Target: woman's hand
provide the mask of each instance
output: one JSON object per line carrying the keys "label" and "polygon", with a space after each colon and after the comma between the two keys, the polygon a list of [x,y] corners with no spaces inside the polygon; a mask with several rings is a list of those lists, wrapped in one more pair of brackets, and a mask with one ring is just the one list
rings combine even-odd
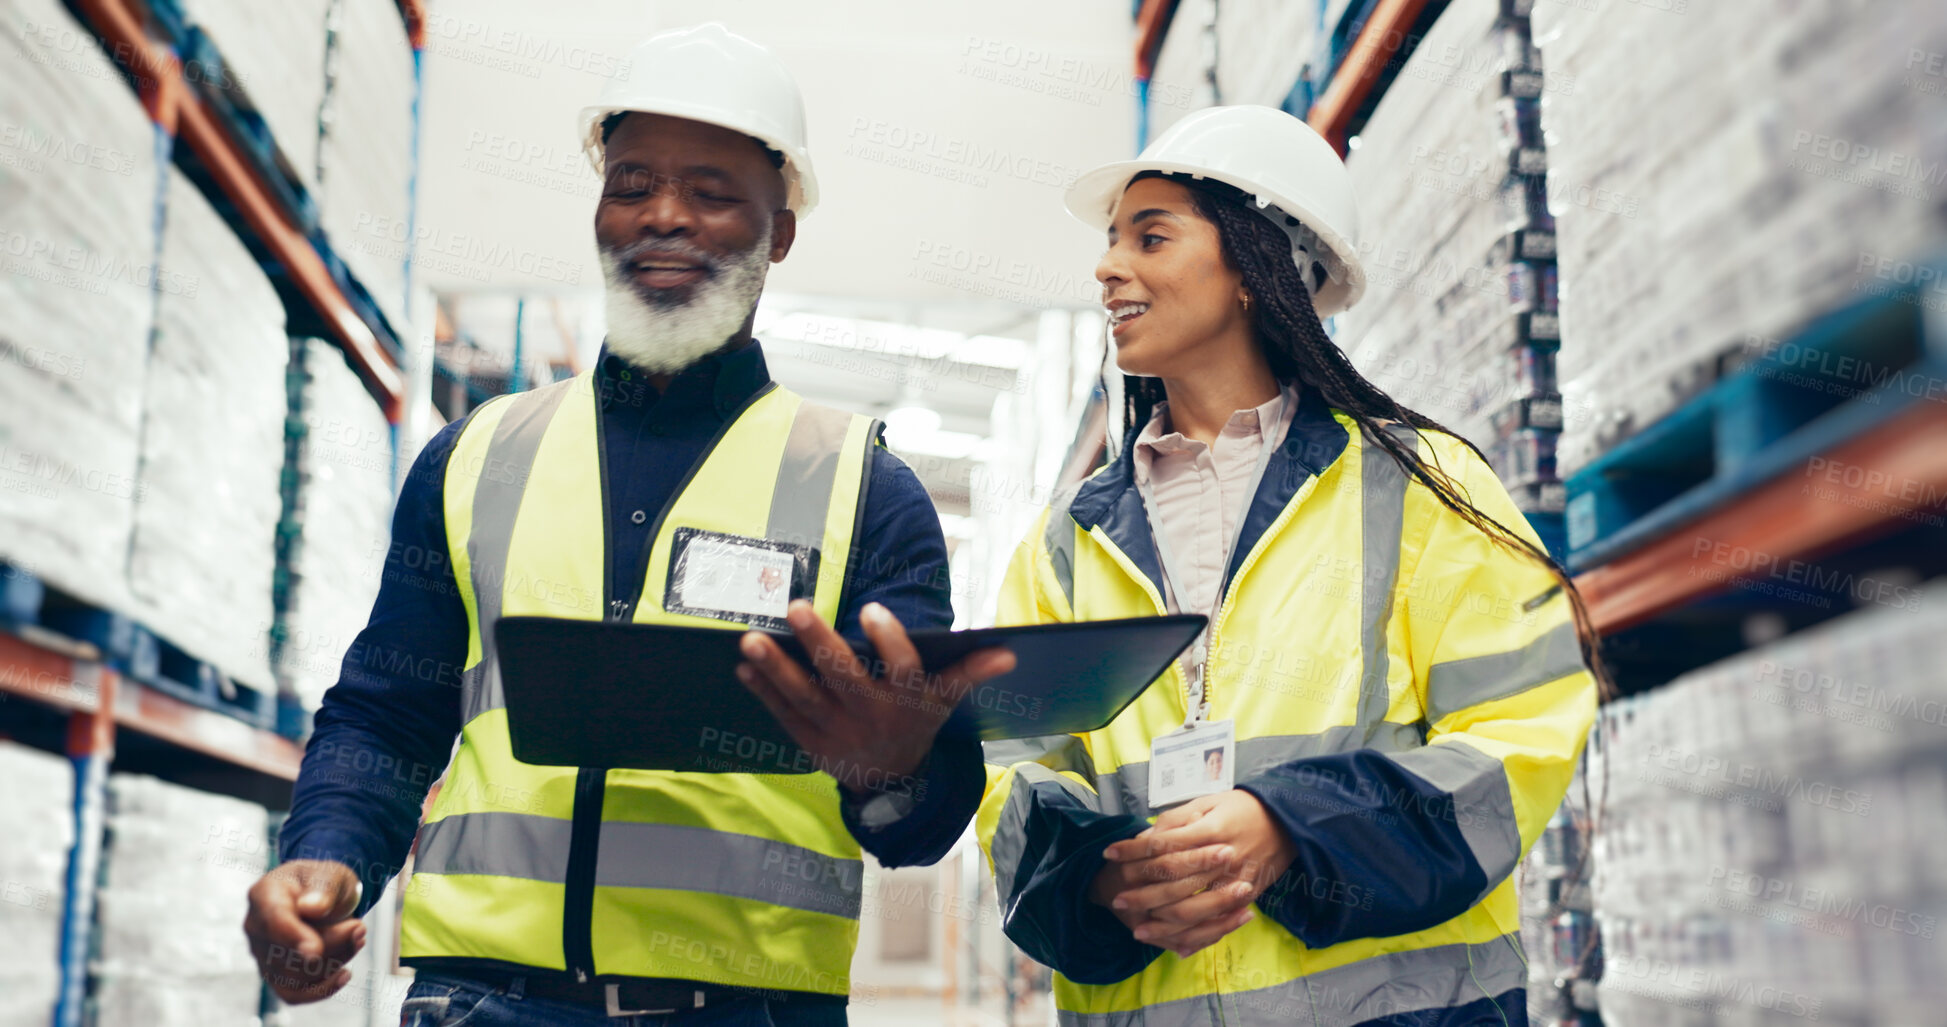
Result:
{"label": "woman's hand", "polygon": [[1150,828],[1135,837],[1112,844],[1104,852],[1109,864],[1097,879],[1098,887],[1113,867],[1120,866],[1137,880],[1150,880],[1175,868],[1176,884],[1187,884],[1181,869],[1187,856],[1216,849],[1228,849],[1231,855],[1222,872],[1206,882],[1208,887],[1143,892],[1144,898],[1161,900],[1147,905],[1146,917],[1131,927],[1137,939],[1173,951],[1183,958],[1215,942],[1253,918],[1251,904],[1287,870],[1297,853],[1294,844],[1255,796],[1235,788],[1224,793],[1201,797],[1162,814]]}
{"label": "woman's hand", "polygon": [[1145,860],[1121,862],[1110,859],[1092,881],[1089,900],[1108,909],[1141,940],[1150,941],[1141,930],[1158,909],[1178,903],[1202,892],[1229,874],[1236,861],[1236,850],[1228,845],[1212,845]]}

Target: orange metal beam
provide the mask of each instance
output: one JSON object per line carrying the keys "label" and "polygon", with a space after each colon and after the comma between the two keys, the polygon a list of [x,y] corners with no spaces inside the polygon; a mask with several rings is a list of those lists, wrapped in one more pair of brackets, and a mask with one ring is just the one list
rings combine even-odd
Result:
{"label": "orange metal beam", "polygon": [[90,714],[99,709],[103,680],[115,677],[113,672],[36,645],[10,634],[0,634],[0,694],[27,698],[71,713]]}
{"label": "orange metal beam", "polygon": [[121,681],[113,718],[118,725],[266,775],[289,781],[295,781],[302,756],[301,747],[287,739],[218,712],[198,707],[132,682]]}
{"label": "orange metal beam", "polygon": [[[1728,506],[1700,517],[1653,543],[1575,578],[1598,629],[1607,634],[1637,624],[1679,605],[1730,588],[1735,573],[1711,558],[1724,545],[1740,547],[1775,562],[1814,557],[1891,526],[1927,507],[1927,498],[1947,492],[1947,410],[1936,404],[1922,403],[1822,456],[1836,467],[1865,467],[1884,476],[1850,485],[1806,474],[1810,460],[1766,483]],[[1806,495],[1813,486],[1822,491],[1813,498]],[[1889,480],[1899,489],[1888,494]]]}
{"label": "orange metal beam", "polygon": [[1373,89],[1386,65],[1407,41],[1409,32],[1429,0],[1380,0],[1351,45],[1323,95],[1314,102],[1308,117],[1309,124],[1344,154],[1351,121]]}
{"label": "orange metal beam", "polygon": [[398,0],[402,15],[405,21],[410,44],[416,51],[424,48],[425,3],[421,0]]}
{"label": "orange metal beam", "polygon": [[148,38],[143,0],[78,0],[82,12],[116,58],[132,70],[142,97],[159,124],[190,145],[255,233],[336,335],[392,422],[397,423],[403,411],[404,378],[367,324],[354,312],[310,241],[290,223],[252,169],[203,103],[185,88],[179,62]]}
{"label": "orange metal beam", "polygon": [[1136,17],[1137,37],[1135,55],[1135,73],[1138,78],[1147,79],[1153,74],[1155,60],[1163,43],[1163,38],[1179,0],[1145,0]]}

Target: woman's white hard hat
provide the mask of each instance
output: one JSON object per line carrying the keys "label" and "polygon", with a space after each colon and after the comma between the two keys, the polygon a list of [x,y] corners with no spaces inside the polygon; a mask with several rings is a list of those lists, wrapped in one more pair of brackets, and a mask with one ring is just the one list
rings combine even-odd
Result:
{"label": "woman's white hard hat", "polygon": [[715,22],[658,34],[638,44],[630,53],[625,69],[605,84],[597,103],[580,110],[579,125],[585,153],[598,174],[603,173],[602,122],[613,114],[631,112],[660,114],[717,125],[751,136],[782,155],[788,208],[801,217],[815,207],[818,193],[806,142],[806,123],[801,92],[793,77],[770,51]]}
{"label": "woman's white hard hat", "polygon": [[1324,267],[1327,279],[1313,291],[1313,306],[1322,318],[1350,309],[1362,296],[1367,281],[1356,247],[1358,216],[1349,174],[1334,148],[1305,122],[1285,112],[1265,106],[1224,106],[1201,109],[1181,119],[1146,147],[1136,159],[1109,163],[1081,175],[1065,194],[1066,207],[1077,219],[1104,231],[1110,226],[1113,209],[1133,177],[1144,171],[1186,174],[1222,182],[1245,192],[1257,209],[1292,236],[1295,261],[1308,287],[1315,282],[1309,265],[1315,261]]}

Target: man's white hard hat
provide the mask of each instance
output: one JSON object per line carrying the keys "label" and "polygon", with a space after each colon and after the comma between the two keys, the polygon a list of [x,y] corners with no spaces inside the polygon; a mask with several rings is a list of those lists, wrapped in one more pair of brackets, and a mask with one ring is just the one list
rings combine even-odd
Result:
{"label": "man's white hard hat", "polygon": [[782,155],[787,207],[801,218],[817,205],[817,186],[807,148],[805,115],[801,92],[792,76],[770,51],[715,22],[658,34],[635,46],[623,71],[605,84],[598,103],[581,109],[579,120],[584,149],[597,174],[603,173],[604,149],[601,125],[612,114],[630,112],[661,114],[717,125],[751,136]]}
{"label": "man's white hard hat", "polygon": [[1183,118],[1146,147],[1136,159],[1106,164],[1081,175],[1065,194],[1067,210],[1085,223],[1106,231],[1114,208],[1130,181],[1142,171],[1181,173],[1222,182],[1243,191],[1263,213],[1291,235],[1295,260],[1308,287],[1314,283],[1311,262],[1323,265],[1327,278],[1313,292],[1313,306],[1322,318],[1351,308],[1364,293],[1366,280],[1355,244],[1359,221],[1349,174],[1334,148],[1304,121],[1280,110],[1262,106],[1225,106],[1202,109]]}

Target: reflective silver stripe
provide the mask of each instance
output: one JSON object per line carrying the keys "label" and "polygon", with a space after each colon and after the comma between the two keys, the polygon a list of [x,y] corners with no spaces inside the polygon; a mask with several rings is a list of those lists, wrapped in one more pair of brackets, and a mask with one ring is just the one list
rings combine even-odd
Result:
{"label": "reflective silver stripe", "polygon": [[596,886],[682,890],[751,899],[774,905],[858,919],[861,909],[863,870],[862,860],[837,858],[773,839],[681,825],[606,821],[602,825],[596,868]]}
{"label": "reflective silver stripe", "polygon": [[[1362,540],[1361,609],[1362,671],[1355,723],[1378,732],[1390,702],[1389,655],[1386,635],[1393,605],[1402,539],[1407,474],[1385,449],[1368,441],[1361,451]],[[1417,434],[1408,426],[1396,425],[1386,428],[1410,448],[1417,446]]]}
{"label": "reflective silver stripe", "polygon": [[1453,797],[1452,814],[1466,842],[1487,877],[1488,884],[1475,899],[1476,903],[1513,871],[1521,846],[1508,778],[1501,761],[1460,741],[1428,746],[1390,757],[1406,770]]}
{"label": "reflective silver stripe", "polygon": [[556,883],[565,883],[572,825],[570,820],[530,814],[503,812],[482,812],[454,815],[423,825],[419,831],[414,863],[415,873],[495,875]]}
{"label": "reflective silver stripe", "polygon": [[[1385,722],[1375,728],[1355,725],[1330,728],[1320,733],[1249,738],[1237,742],[1235,780],[1242,782],[1285,763],[1299,759],[1369,749],[1390,753],[1406,751],[1424,744],[1420,725]],[[1124,764],[1112,773],[1102,774],[1098,783],[1103,811],[1146,817],[1152,812],[1147,804],[1148,760]]]}
{"label": "reflective silver stripe", "polygon": [[[1527,971],[1513,933],[1478,945],[1452,944],[1383,954],[1263,989],[1202,996],[1151,1005],[1139,1010],[1101,1014],[1059,1011],[1058,1022],[1066,1027],[1205,1027],[1221,1023],[1230,1027],[1284,1027],[1298,1023],[1323,1027],[1350,1027],[1377,1019],[1432,1009],[1449,1009],[1525,987]],[[1504,1010],[1503,1015],[1510,1023],[1526,1019]]]}
{"label": "reflective silver stripe", "polygon": [[1076,735],[1060,734],[982,743],[985,763],[1006,767],[1021,763],[1036,763],[1055,770],[1077,773],[1092,785],[1097,774],[1086,748]]}
{"label": "reflective silver stripe", "polygon": [[767,539],[822,549],[831,497],[844,444],[853,417],[851,413],[801,400],[788,435],[773,492],[766,533]]}
{"label": "reflective silver stripe", "polygon": [[1583,669],[1583,655],[1574,622],[1563,622],[1521,649],[1434,664],[1428,672],[1426,721],[1435,725],[1448,715],[1471,706],[1508,697],[1558,680]]}
{"label": "reflective silver stripe", "polygon": [[493,655],[493,626],[501,611],[511,538],[535,455],[556,410],[580,377],[514,396],[489,443],[476,483],[472,504],[472,522],[467,544],[482,652],[481,662],[462,675],[463,723],[471,722],[478,714],[504,706],[497,663]]}
{"label": "reflective silver stripe", "polygon": [[1044,530],[1044,543],[1052,569],[1072,613],[1074,604],[1074,556],[1076,525],[1069,508],[1079,490],[1079,483],[1060,491],[1052,500]]}
{"label": "reflective silver stripe", "polygon": [[1072,779],[1037,763],[1017,764],[1015,778],[988,850],[995,870],[997,892],[1003,909],[1009,909],[1015,897],[1015,880],[1026,841],[1026,821],[1036,788],[1061,787],[1087,808],[1097,808],[1096,796]]}
{"label": "reflective silver stripe", "polygon": [[[603,822],[595,877],[598,886],[670,889],[742,897],[787,907],[858,918],[862,899],[862,861],[835,858],[785,842],[688,826],[649,823]],[[481,874],[565,884],[572,828],[571,820],[522,813],[484,812],[455,815],[424,825],[419,833],[414,872],[441,874]]]}

